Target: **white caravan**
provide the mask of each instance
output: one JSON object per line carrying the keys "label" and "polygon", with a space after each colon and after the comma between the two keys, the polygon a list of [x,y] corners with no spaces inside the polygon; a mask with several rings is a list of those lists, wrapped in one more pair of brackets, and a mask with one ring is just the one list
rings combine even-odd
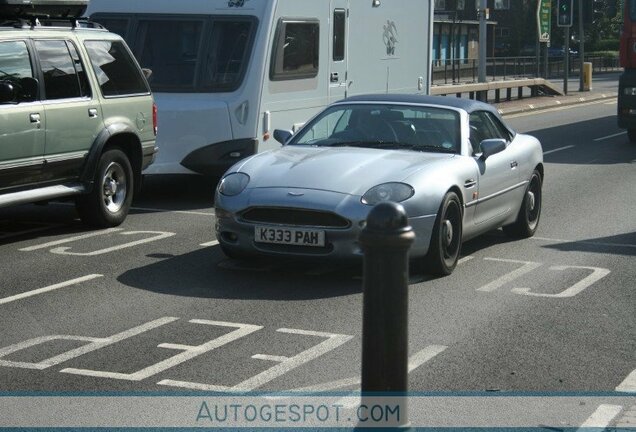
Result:
{"label": "white caravan", "polygon": [[273,129],[296,129],[330,102],[361,93],[429,93],[433,0],[91,0],[87,12],[91,19],[124,36],[142,67],[152,70],[149,80],[156,100],[160,127],[157,138],[159,150],[156,160],[144,174],[204,174],[218,176],[238,160],[254,153],[280,146],[273,138]]}

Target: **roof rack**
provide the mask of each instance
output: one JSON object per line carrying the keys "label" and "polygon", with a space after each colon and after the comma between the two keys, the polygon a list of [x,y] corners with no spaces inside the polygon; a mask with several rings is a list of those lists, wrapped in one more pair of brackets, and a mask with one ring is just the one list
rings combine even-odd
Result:
{"label": "roof rack", "polygon": [[88,0],[0,0],[0,18],[8,20],[28,20],[32,25],[36,25],[36,21],[40,19],[53,19],[57,18],[64,19],[78,19],[83,16],[88,4]]}
{"label": "roof rack", "polygon": [[77,18],[52,18],[46,15],[41,16],[33,15],[27,15],[29,16],[13,17],[3,20],[0,15],[0,27],[10,27],[20,29],[30,29],[46,27],[55,27],[70,28],[74,29],[79,28],[98,29],[102,30],[106,28],[104,26],[85,17]]}

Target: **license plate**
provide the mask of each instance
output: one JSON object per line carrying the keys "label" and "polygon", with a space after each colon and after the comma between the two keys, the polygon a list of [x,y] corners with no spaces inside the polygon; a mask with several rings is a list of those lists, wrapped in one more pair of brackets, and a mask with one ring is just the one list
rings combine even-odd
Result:
{"label": "license plate", "polygon": [[265,227],[257,226],[255,229],[255,242],[275,244],[295,245],[302,246],[325,247],[325,231],[288,228],[283,228]]}

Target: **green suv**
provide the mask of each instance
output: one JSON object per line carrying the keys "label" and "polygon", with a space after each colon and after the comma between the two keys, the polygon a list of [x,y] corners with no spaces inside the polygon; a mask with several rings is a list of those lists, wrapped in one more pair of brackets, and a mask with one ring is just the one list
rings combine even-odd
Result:
{"label": "green suv", "polygon": [[99,228],[120,225],[127,216],[135,190],[140,187],[142,170],[153,162],[156,151],[156,109],[146,78],[124,41],[117,35],[100,28],[82,28],[72,18],[67,26],[41,21],[34,13],[27,17],[7,17],[0,7],[0,207],[4,206],[64,198],[74,198],[80,218],[86,223]]}

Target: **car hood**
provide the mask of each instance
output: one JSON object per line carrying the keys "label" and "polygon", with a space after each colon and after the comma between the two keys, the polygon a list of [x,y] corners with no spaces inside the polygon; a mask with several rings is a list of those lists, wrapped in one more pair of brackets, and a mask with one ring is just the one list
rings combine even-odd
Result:
{"label": "car hood", "polygon": [[447,160],[455,155],[398,150],[386,150],[351,147],[327,147],[287,146],[279,149],[258,154],[236,166],[234,170],[246,173],[251,177],[248,189],[281,187],[323,190],[355,195],[362,195],[370,188],[376,185],[392,181],[401,181],[428,165]]}

